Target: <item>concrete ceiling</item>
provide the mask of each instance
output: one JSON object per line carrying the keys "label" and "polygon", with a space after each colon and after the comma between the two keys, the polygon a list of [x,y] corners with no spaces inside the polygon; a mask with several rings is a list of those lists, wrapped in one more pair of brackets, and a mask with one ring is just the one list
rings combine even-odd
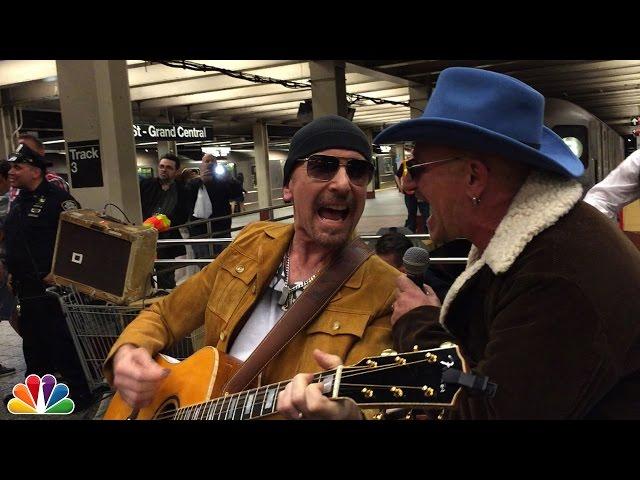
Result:
{"label": "concrete ceiling", "polygon": [[556,97],[570,101],[582,107],[596,116],[622,134],[629,134],[634,129],[629,120],[640,115],[640,60],[408,60],[404,61],[398,60],[349,60],[354,64],[419,83],[434,86],[440,72],[445,68],[453,66],[470,66],[508,74],[525,82],[539,91],[546,97]]}
{"label": "concrete ceiling", "polygon": [[[300,126],[297,115],[300,102],[311,99],[311,88],[293,89],[271,83],[257,83],[215,72],[196,71],[136,60],[128,60],[129,85],[134,117],[140,120],[171,118],[181,122],[203,122],[212,124],[216,133],[233,135],[240,131],[251,132],[250,125],[258,118],[272,125]],[[4,105],[17,105],[26,109],[59,110],[55,61],[0,61],[0,86]],[[409,95],[408,88],[413,82],[354,65],[347,65],[346,72],[347,93],[351,93],[408,103]],[[264,77],[306,83],[310,78],[308,61],[299,60],[190,60],[193,62]],[[356,108],[354,120],[363,127],[378,127],[386,122],[393,122],[411,117],[407,106],[386,104],[377,105],[367,100],[351,106]]]}
{"label": "concrete ceiling", "polygon": [[[563,98],[582,106],[623,134],[631,132],[630,118],[640,115],[640,61],[614,60],[411,60],[405,61],[349,60],[346,66],[347,92],[402,102],[409,102],[409,86],[434,85],[440,71],[449,66],[473,66],[506,73],[527,82],[546,96]],[[297,113],[300,102],[311,99],[311,89],[290,89],[278,84],[256,83],[215,72],[200,72],[137,60],[128,60],[130,92],[134,117],[140,121],[169,117],[181,122],[204,122],[214,125],[214,134],[229,135],[250,134],[250,126],[255,119],[261,119],[272,125],[298,126]],[[59,110],[55,60],[36,61],[0,60],[0,84],[3,105],[17,105],[26,109]],[[309,82],[309,67],[307,61],[297,60],[191,60],[197,63],[282,80]],[[377,129],[410,117],[409,107],[363,101],[352,105],[356,110],[354,119],[361,127]]]}

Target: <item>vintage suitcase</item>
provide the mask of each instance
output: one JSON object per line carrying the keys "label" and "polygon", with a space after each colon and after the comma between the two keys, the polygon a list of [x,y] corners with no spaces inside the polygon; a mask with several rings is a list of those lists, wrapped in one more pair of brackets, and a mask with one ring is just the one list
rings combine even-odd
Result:
{"label": "vintage suitcase", "polygon": [[54,254],[52,271],[57,284],[75,287],[83,293],[120,305],[127,304],[147,296],[151,288],[151,277],[156,256],[157,230],[144,226],[127,225],[93,210],[84,209],[61,212]]}

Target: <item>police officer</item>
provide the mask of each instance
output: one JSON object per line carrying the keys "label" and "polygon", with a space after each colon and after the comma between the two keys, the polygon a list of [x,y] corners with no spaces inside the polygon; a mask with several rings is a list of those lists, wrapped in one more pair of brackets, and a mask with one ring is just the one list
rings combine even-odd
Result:
{"label": "police officer", "polygon": [[67,192],[53,186],[45,180],[46,163],[43,157],[23,143],[8,160],[10,164],[9,179],[11,185],[21,189],[5,221],[7,268],[12,277],[12,285],[20,306],[20,332],[23,338],[23,350],[28,374],[42,375],[59,371],[70,390],[70,396],[80,408],[90,400],[88,387],[58,300],[44,292],[53,282],[51,268],[60,212],[79,208],[78,202]]}

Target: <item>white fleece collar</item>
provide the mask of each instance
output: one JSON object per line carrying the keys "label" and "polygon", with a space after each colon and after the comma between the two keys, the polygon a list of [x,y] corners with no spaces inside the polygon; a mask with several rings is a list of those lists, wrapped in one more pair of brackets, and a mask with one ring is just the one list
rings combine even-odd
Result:
{"label": "white fleece collar", "polygon": [[465,271],[455,280],[443,302],[440,314],[440,322],[444,327],[446,315],[452,302],[464,284],[471,278],[486,264],[490,267],[493,273],[497,275],[506,272],[512,265],[533,237],[555,223],[571,209],[582,198],[582,186],[575,180],[566,180],[541,172],[536,171],[531,173],[513,200],[506,215],[502,220],[482,256],[478,258],[478,249],[472,245]]}

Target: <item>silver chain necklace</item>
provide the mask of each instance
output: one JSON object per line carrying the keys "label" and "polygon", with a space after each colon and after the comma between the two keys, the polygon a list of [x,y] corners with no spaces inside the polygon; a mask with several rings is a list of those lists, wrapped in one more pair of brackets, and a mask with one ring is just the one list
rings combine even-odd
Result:
{"label": "silver chain necklace", "polygon": [[284,312],[289,309],[295,300],[295,292],[302,290],[316,278],[318,272],[314,273],[311,277],[302,282],[297,282],[293,286],[289,286],[290,264],[290,256],[288,250],[285,255],[285,283],[278,303]]}

